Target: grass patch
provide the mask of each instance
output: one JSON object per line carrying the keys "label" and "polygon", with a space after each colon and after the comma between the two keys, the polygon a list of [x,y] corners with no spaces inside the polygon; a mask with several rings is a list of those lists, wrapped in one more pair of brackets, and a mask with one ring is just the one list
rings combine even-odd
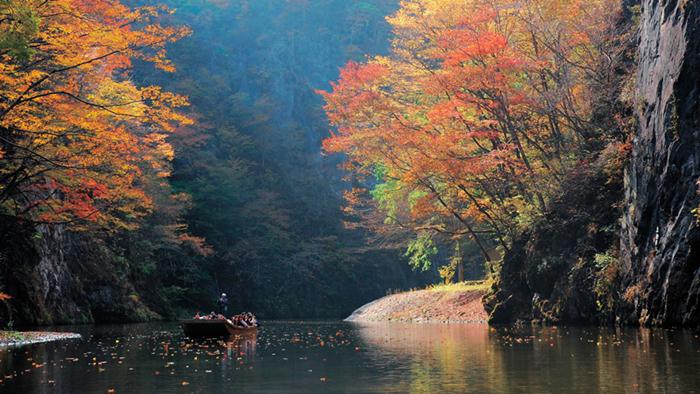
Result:
{"label": "grass patch", "polygon": [[0,331],[0,341],[13,341],[11,342],[18,341],[23,341],[27,339],[27,338],[23,333],[15,331]]}
{"label": "grass patch", "polygon": [[445,284],[430,285],[425,289],[428,290],[438,292],[458,292],[481,291],[486,291],[489,287],[491,283],[487,280],[480,280],[476,281],[466,281],[457,283]]}
{"label": "grass patch", "polygon": [[386,291],[385,296],[423,291],[446,292],[459,292],[482,291],[486,291],[492,284],[492,280],[484,279],[486,280],[473,280],[456,283],[446,284],[436,284],[428,285],[424,288],[412,288],[407,290],[403,289],[391,289]]}

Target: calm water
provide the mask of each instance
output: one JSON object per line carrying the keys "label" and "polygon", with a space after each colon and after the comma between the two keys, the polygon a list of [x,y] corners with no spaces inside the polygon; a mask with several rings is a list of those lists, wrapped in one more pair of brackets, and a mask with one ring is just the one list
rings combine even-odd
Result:
{"label": "calm water", "polygon": [[620,392],[691,393],[700,391],[700,338],[691,331],[548,328],[528,329],[493,329],[483,325],[357,325],[335,322],[267,322],[256,335],[224,341],[194,341],[184,338],[177,324],[171,323],[65,328],[83,333],[85,339],[0,350],[1,393],[105,393],[112,388],[116,393],[317,392],[462,392],[485,393],[549,392],[610,393]]}

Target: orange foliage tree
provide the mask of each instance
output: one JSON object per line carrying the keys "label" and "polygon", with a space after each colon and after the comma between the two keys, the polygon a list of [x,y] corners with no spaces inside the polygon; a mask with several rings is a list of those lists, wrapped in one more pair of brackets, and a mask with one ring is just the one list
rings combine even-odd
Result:
{"label": "orange foliage tree", "polygon": [[165,139],[176,127],[192,122],[177,109],[187,105],[187,98],[163,90],[157,86],[138,86],[129,78],[133,60],[149,62],[166,71],[175,70],[166,57],[165,46],[188,34],[187,28],[164,26],[156,22],[171,11],[163,7],[145,7],[131,8],[113,0],[12,0],[0,2],[0,170],[0,209],[4,214],[40,223],[69,223],[78,230],[92,224],[115,229],[131,229],[136,220],[151,211],[153,203],[146,190],[146,185],[165,181],[174,151]]}
{"label": "orange foliage tree", "polygon": [[[400,230],[413,235],[408,254],[433,254],[432,239],[437,236],[447,240],[472,239],[487,261],[491,259],[494,243],[507,250],[514,234],[543,213],[561,185],[562,178],[580,164],[589,140],[601,133],[590,122],[590,81],[601,78],[597,64],[613,52],[606,43],[617,2],[609,0],[578,1],[516,0],[404,0],[396,14],[388,18],[394,33],[391,55],[373,58],[363,64],[348,63],[330,92],[320,92],[326,100],[325,110],[335,131],[324,143],[325,151],[347,154],[346,167],[361,178],[375,177],[368,188],[355,188],[348,193],[349,209],[375,230],[389,232]],[[377,220],[377,209],[384,219]],[[376,209],[369,213],[368,204]]]}

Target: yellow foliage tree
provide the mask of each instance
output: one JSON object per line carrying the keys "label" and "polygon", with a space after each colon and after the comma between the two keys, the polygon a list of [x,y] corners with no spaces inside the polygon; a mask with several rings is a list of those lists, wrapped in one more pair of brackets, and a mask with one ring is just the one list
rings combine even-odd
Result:
{"label": "yellow foliage tree", "polygon": [[135,227],[134,220],[150,212],[152,203],[143,186],[145,176],[166,177],[173,152],[165,137],[178,126],[192,123],[177,109],[187,105],[187,99],[154,86],[138,86],[129,78],[133,59],[146,61],[167,72],[175,68],[166,57],[165,46],[189,34],[186,28],[160,25],[157,21],[171,11],[164,7],[148,7],[130,8],[114,0],[0,0],[0,203],[2,213],[30,221],[46,223],[68,223],[77,229],[94,224],[114,229]]}
{"label": "yellow foliage tree", "polygon": [[612,0],[577,1],[517,0],[403,0],[400,9],[388,19],[395,32],[390,56],[373,58],[364,64],[349,63],[330,92],[321,92],[326,101],[326,111],[336,131],[323,145],[327,151],[347,154],[347,167],[359,176],[374,175],[378,178],[370,194],[358,188],[348,195],[351,205],[364,207],[368,196],[388,218],[384,223],[404,231],[408,229],[421,239],[427,239],[425,233],[440,235],[448,239],[471,238],[489,261],[490,248],[483,238],[493,239],[506,249],[514,233],[543,213],[561,186],[562,179],[581,165],[588,140],[599,132],[590,122],[590,81],[600,78],[598,63],[608,55],[608,36],[618,5]]}

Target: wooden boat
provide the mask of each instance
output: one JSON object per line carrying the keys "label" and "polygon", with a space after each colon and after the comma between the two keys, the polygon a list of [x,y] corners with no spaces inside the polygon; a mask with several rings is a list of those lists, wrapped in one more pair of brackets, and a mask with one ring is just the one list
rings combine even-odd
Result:
{"label": "wooden boat", "polygon": [[245,328],[236,326],[227,320],[219,319],[215,320],[189,319],[181,322],[184,333],[189,337],[220,337],[234,335],[241,335],[257,331],[257,327],[249,327]]}

